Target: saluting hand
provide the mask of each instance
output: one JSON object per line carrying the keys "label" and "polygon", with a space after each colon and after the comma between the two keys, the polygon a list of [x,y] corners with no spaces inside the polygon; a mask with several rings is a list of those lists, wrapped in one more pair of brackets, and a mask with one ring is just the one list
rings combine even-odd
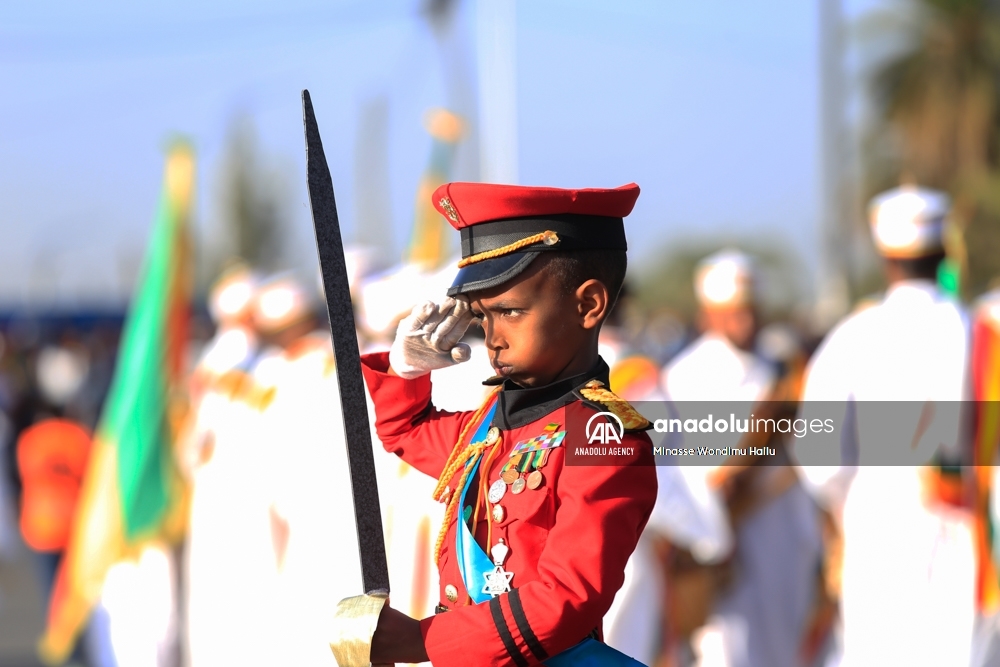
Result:
{"label": "saluting hand", "polygon": [[439,305],[429,301],[414,307],[410,315],[400,322],[389,356],[390,367],[398,375],[406,379],[413,379],[434,370],[466,361],[472,356],[469,345],[459,342],[474,319],[467,298],[460,296],[456,298],[447,298]]}

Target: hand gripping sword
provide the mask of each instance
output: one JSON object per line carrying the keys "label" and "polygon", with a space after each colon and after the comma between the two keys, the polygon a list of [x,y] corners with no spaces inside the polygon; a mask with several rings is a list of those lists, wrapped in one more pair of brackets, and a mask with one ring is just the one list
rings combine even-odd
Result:
{"label": "hand gripping sword", "polygon": [[348,455],[364,595],[346,599],[339,604],[331,647],[340,666],[367,665],[371,639],[380,611],[389,593],[389,581],[369,422],[352,303],[349,290],[343,246],[331,175],[326,160],[309,92],[303,89],[302,95],[307,167],[307,181],[332,335]]}

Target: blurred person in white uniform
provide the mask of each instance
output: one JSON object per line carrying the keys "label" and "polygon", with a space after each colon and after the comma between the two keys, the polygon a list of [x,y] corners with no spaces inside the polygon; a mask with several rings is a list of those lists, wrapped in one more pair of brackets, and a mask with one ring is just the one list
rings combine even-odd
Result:
{"label": "blurred person in white uniform", "polygon": [[[735,467],[732,460],[720,466],[680,465],[680,473],[719,505],[726,502],[721,486],[738,482],[742,493],[739,506],[730,508],[735,533],[732,580],[719,593],[706,626],[692,638],[699,665],[738,667],[799,667],[802,663],[800,654],[813,608],[822,548],[817,510],[784,458],[780,456],[761,465]],[[695,286],[703,334],[664,368],[662,379],[667,397],[680,415],[701,418],[706,407],[746,413],[737,417],[746,418],[758,403],[774,398],[779,385],[775,366],[754,352],[757,330],[755,272],[752,260],[740,251],[726,249],[703,260],[696,269]],[[731,446],[741,445],[742,434],[730,432]],[[684,410],[694,410],[700,414],[687,415]]]}
{"label": "blurred person in white uniform", "polygon": [[186,572],[187,663],[194,667],[210,667],[221,664],[251,663],[266,654],[269,625],[265,612],[274,601],[275,565],[264,483],[262,442],[259,436],[262,409],[272,394],[253,376],[261,344],[253,313],[260,287],[259,280],[243,267],[227,272],[210,293],[209,309],[218,326],[217,334],[207,346],[193,373],[194,421],[181,450],[182,465],[193,481]]}
{"label": "blurred person in white uniform", "polygon": [[935,494],[938,464],[960,461],[966,441],[962,401],[969,397],[969,330],[965,310],[937,286],[935,279],[944,254],[943,234],[950,203],[945,194],[908,185],[876,196],[870,207],[873,236],[890,286],[881,302],[850,315],[830,332],[808,365],[801,417],[834,417],[835,433],[814,435],[797,442],[795,454],[808,487],[839,521],[843,540],[842,584],[843,665],[969,665],[974,608],[974,549],[969,515]]}
{"label": "blurred person in white uniform", "polygon": [[189,383],[192,419],[181,448],[182,468],[188,474],[197,468],[202,457],[210,458],[214,439],[213,427],[219,422],[216,411],[229,400],[220,378],[233,371],[248,372],[258,350],[259,340],[252,322],[252,305],[259,280],[248,267],[240,263],[230,266],[210,289],[207,302],[208,311],[216,328],[215,334],[203,347],[192,371]]}
{"label": "blurred person in white uniform", "polygon": [[336,666],[329,645],[329,630],[338,601],[362,591],[362,584],[349,467],[331,335],[315,316],[318,306],[315,297],[286,277],[262,289],[258,298],[257,321],[270,344],[257,368],[258,381],[273,387],[273,398],[262,408],[259,429],[264,477],[263,493],[270,525],[276,586],[271,615],[275,654],[279,664]]}

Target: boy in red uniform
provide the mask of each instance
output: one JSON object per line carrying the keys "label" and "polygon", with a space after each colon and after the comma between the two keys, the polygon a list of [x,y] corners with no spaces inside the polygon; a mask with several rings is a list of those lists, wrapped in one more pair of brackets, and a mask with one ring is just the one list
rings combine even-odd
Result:
{"label": "boy in red uniform", "polygon": [[[568,190],[480,184],[455,183],[442,186],[433,195],[433,204],[463,235],[461,269],[444,303],[419,305],[400,325],[391,352],[362,357],[363,372],[375,406],[377,432],[386,449],[439,481],[434,496],[448,505],[435,553],[440,574],[440,603],[436,615],[419,621],[385,606],[370,647],[372,664],[432,661],[435,666],[638,664],[599,643],[602,619],[623,581],[625,566],[653,507],[657,487],[647,421],[608,390],[608,367],[598,355],[598,335],[624,280],[626,260],[623,217],[630,213],[640,190],[634,184],[611,190]],[[470,324],[480,321],[496,377],[486,381],[497,389],[477,412],[445,413],[432,407],[429,371],[466,360],[470,349],[459,342]],[[578,447],[586,447],[598,412],[616,447],[602,465],[568,465]]]}

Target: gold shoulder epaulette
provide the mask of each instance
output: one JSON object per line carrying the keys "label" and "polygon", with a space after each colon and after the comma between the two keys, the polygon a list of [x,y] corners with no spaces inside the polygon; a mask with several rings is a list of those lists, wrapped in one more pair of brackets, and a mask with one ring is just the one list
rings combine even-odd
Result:
{"label": "gold shoulder epaulette", "polygon": [[651,423],[626,401],[605,387],[603,382],[595,379],[588,382],[582,387],[578,389],[578,393],[586,400],[603,405],[610,412],[620,418],[626,431],[644,430],[649,428]]}

